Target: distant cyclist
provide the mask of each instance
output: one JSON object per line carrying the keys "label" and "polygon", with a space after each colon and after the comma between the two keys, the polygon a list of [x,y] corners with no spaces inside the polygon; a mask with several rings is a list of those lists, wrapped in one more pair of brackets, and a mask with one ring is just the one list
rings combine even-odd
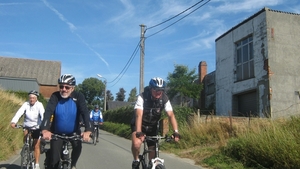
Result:
{"label": "distant cyclist", "polygon": [[[39,165],[40,153],[40,138],[39,140],[40,132],[39,126],[43,118],[45,110],[43,105],[42,103],[38,101],[39,92],[33,90],[28,93],[29,100],[24,103],[23,104],[16,113],[12,120],[11,119],[11,124],[10,124],[12,128],[15,128],[20,118],[24,115],[24,121],[23,126],[26,127],[34,127],[33,135],[32,136],[34,140],[33,144],[34,146],[35,167],[35,169],[40,169]],[[24,137],[28,132],[28,130],[24,130]]]}
{"label": "distant cyclist", "polygon": [[[98,133],[99,131],[99,125],[102,125],[103,123],[103,117],[102,113],[99,109],[99,106],[97,105],[93,108],[95,109],[91,111],[90,114],[90,119],[92,122],[96,122],[98,124],[97,127],[98,132],[97,130]],[[99,136],[97,133],[97,140],[95,141],[99,142]],[[95,123],[94,124],[95,126]]]}
{"label": "distant cyclist", "polygon": [[[179,137],[177,122],[170,102],[167,96],[164,91],[165,89],[165,83],[163,79],[158,77],[150,79],[149,85],[145,88],[144,92],[139,95],[135,104],[134,108],[135,112],[134,117],[131,122],[132,140],[132,145],[131,149],[133,157],[132,169],[139,169],[139,163],[140,165],[139,156],[140,148],[145,138],[145,135],[152,136],[156,135],[158,129],[157,124],[161,117],[162,110],[165,110],[174,131],[173,135],[172,135],[175,141],[178,141],[180,136]],[[149,149],[154,149],[154,142],[147,142]],[[155,151],[151,151],[149,154],[149,159],[153,159],[155,155]]]}

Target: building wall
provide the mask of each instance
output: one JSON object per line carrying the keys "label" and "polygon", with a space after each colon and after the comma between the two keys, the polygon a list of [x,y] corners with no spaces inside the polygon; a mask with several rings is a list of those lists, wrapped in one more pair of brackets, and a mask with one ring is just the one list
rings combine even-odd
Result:
{"label": "building wall", "polygon": [[[299,74],[300,70],[299,62],[300,48],[300,15],[275,11],[266,8],[246,20],[221,36],[216,41],[216,115],[226,115],[230,114],[237,115],[238,100],[242,94],[256,96],[257,106],[257,115],[261,117],[270,117],[272,118],[287,117],[300,114],[300,98],[299,94],[300,88],[299,86],[300,82]],[[254,77],[247,80],[240,81],[236,81],[236,50],[235,43],[250,35],[253,36],[254,68]]]}
{"label": "building wall", "polygon": [[39,87],[38,83],[36,79],[16,78],[4,77],[0,77],[0,88],[4,89],[4,90],[21,91],[28,92],[32,90],[36,90],[39,91]]}
{"label": "building wall", "polygon": [[270,94],[271,113],[272,117],[276,118],[285,116],[298,115],[300,114],[300,100],[298,91],[300,90],[300,79],[299,75],[300,71],[300,63],[299,65],[300,57],[300,15],[267,11],[267,15],[268,23],[267,21],[268,43],[268,66],[270,77],[270,86],[271,96]]}
{"label": "building wall", "polygon": [[[256,92],[258,99],[260,103],[257,103],[258,114],[262,116],[263,103],[268,106],[268,92],[267,88],[268,84],[268,79],[267,72],[264,68],[264,60],[267,59],[266,50],[267,43],[266,24],[266,17],[265,12],[263,12],[248,20],[229,32],[225,35],[217,40],[216,41],[216,110],[216,114],[226,116],[231,114],[234,115],[238,115],[239,113],[237,109],[237,99],[238,95],[245,93],[252,92]],[[254,74],[255,78],[251,78],[247,80],[240,81],[236,81],[236,67],[235,63],[236,49],[235,43],[250,35],[253,36],[254,62]]]}
{"label": "building wall", "polygon": [[40,88],[40,92],[44,97],[46,100],[49,100],[52,93],[59,90],[58,86],[49,86],[41,85]]}

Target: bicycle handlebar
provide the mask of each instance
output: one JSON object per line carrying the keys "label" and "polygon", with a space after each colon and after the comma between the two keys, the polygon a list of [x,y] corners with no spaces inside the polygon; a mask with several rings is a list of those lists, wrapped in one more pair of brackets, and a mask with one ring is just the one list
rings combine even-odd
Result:
{"label": "bicycle handlebar", "polygon": [[16,124],[15,127],[16,128],[21,128],[30,130],[34,128],[39,127],[39,125],[29,126],[31,127],[24,126],[20,124]]}
{"label": "bicycle handlebar", "polygon": [[155,136],[147,136],[146,135],[145,140],[150,141],[154,141],[158,140],[165,139],[166,142],[170,142],[173,138],[169,136],[165,135],[167,136],[163,136],[157,135]]}
{"label": "bicycle handlebar", "polygon": [[69,136],[56,134],[52,134],[51,140],[52,139],[58,140],[56,139],[60,138],[61,139],[70,141],[71,140],[78,140],[82,141],[82,139],[81,135],[73,134],[75,135]]}

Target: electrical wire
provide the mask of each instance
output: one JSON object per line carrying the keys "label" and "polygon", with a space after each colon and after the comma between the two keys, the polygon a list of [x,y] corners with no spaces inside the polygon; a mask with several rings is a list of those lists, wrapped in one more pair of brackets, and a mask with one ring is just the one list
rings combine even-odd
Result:
{"label": "electrical wire", "polygon": [[[128,69],[136,55],[142,39],[138,42],[138,43],[133,53],[126,64],[122,70],[118,75],[116,78],[109,82],[106,83],[112,83],[115,81],[116,81],[113,85],[109,86],[111,87],[115,86],[121,79]],[[193,10],[189,13],[179,19],[166,27],[154,33],[149,36],[145,37],[146,38],[152,37],[153,36],[161,32],[166,29],[175,24],[186,17],[200,8],[207,4],[210,0],[209,0],[203,4],[195,9]],[[205,0],[202,0],[198,2],[180,13],[168,19],[167,20],[155,25],[145,29],[144,34],[146,31],[146,30],[154,28],[167,22],[179,16],[192,8],[196,6],[200,3],[204,1]],[[142,51],[143,53],[145,52],[143,51]]]}
{"label": "electrical wire", "polygon": [[138,48],[141,42],[141,40],[140,40],[137,45],[133,53],[128,61],[122,70],[118,75],[116,78],[109,82],[106,83],[112,83],[117,80],[117,82],[116,82],[111,86],[109,87],[113,87],[122,77],[128,69],[132,62],[135,57],[138,50]]}
{"label": "electrical wire", "polygon": [[[190,12],[190,13],[187,14],[176,21],[162,29],[146,37],[147,38],[151,37],[161,32],[175,24],[181,20],[188,16],[192,13],[194,12],[208,3],[210,0],[209,0],[203,4]],[[195,6],[194,4],[193,6]]]}
{"label": "electrical wire", "polygon": [[151,29],[158,26],[163,24],[173,19],[187,11],[197,5],[203,1],[205,0],[202,0],[198,2],[185,10],[178,14],[160,23],[150,27],[145,30],[145,31],[149,29]]}

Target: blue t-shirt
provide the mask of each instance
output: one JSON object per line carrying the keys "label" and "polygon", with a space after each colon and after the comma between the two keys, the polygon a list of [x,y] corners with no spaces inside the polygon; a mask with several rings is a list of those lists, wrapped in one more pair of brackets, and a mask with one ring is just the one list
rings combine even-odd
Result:
{"label": "blue t-shirt", "polygon": [[54,123],[55,122],[54,126],[55,130],[55,133],[60,134],[71,134],[77,131],[78,127],[77,116],[77,108],[76,104],[71,97],[66,99],[61,99],[58,103],[55,110],[55,116],[54,114],[55,119]]}

